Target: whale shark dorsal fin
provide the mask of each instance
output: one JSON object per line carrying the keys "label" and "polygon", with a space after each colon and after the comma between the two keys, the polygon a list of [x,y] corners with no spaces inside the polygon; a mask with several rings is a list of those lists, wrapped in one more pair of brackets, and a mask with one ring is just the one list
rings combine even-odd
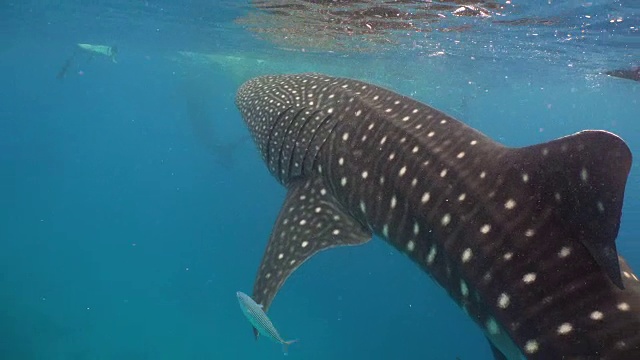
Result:
{"label": "whale shark dorsal fin", "polygon": [[344,245],[356,245],[365,243],[371,239],[372,234],[348,213],[344,212],[330,193],[320,177],[315,177],[302,181],[298,181],[289,185],[289,190],[274,226],[255,281],[252,298],[258,303],[263,304],[263,310],[266,312],[279,289],[294,270],[313,255],[318,252],[332,247]]}
{"label": "whale shark dorsal fin", "polygon": [[516,149],[506,161],[511,161],[529,180],[528,184],[537,188],[538,214],[553,209],[561,222],[558,227],[566,229],[568,233],[585,247],[598,265],[614,284],[620,288],[624,289],[615,241],[619,228],[625,187],[632,160],[631,152],[622,139],[606,131],[590,131],[581,132],[542,144]]}

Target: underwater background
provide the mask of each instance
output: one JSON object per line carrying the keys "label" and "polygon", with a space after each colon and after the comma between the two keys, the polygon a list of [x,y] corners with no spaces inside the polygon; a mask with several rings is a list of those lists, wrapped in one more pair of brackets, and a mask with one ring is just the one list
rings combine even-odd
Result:
{"label": "underwater background", "polygon": [[[635,270],[640,264],[640,82],[606,75],[607,71],[640,66],[640,3],[636,1],[482,1],[478,2],[402,1],[124,1],[2,0],[0,10],[0,359],[100,360],[105,359],[282,359],[281,346],[264,339],[256,342],[235,298],[235,291],[249,292],[285,191],[266,170],[234,104],[235,91],[242,82],[260,74],[314,71],[373,82],[437,107],[508,146],[522,146],[543,142],[585,129],[606,129],[625,139],[636,158],[628,182],[618,249]],[[268,313],[285,338],[301,339],[289,349],[289,359],[493,359],[483,334],[427,275],[379,238],[363,246],[331,249],[315,256],[292,274]],[[77,43],[105,45],[115,51],[113,56],[83,51]]]}

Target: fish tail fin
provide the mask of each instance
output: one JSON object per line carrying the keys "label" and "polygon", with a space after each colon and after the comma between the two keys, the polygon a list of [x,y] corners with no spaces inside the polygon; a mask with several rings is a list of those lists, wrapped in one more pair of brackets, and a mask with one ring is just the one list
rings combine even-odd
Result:
{"label": "fish tail fin", "polygon": [[283,349],[284,354],[287,355],[288,353],[288,349],[290,345],[299,341],[298,339],[294,339],[294,340],[285,341],[282,343]]}
{"label": "fish tail fin", "polygon": [[116,57],[118,53],[118,49],[116,46],[112,46],[109,51],[111,59],[113,63],[117,63],[117,59]]}

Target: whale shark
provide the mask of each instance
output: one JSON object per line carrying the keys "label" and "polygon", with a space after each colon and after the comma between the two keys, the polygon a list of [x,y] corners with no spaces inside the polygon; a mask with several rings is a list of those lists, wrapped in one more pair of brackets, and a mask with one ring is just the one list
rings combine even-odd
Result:
{"label": "whale shark", "polygon": [[496,359],[640,359],[640,281],[617,251],[615,240],[619,230],[625,188],[632,161],[631,151],[621,138],[607,131],[587,130],[544,143],[516,148],[505,146],[448,115],[425,104],[370,83],[314,73],[261,76],[243,83],[236,95],[237,106],[270,173],[288,190],[272,231],[255,280],[252,297],[266,312],[285,281],[297,268],[316,253],[333,247],[364,244],[376,235],[406,255],[443,288],[484,333]]}
{"label": "whale shark", "polygon": [[636,66],[629,69],[620,69],[608,71],[605,72],[607,75],[620,78],[637,81],[640,81],[640,66]]}

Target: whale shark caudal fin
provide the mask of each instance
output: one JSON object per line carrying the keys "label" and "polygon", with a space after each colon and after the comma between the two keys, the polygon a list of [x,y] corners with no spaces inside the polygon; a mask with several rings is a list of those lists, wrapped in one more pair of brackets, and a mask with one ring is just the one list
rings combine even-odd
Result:
{"label": "whale shark caudal fin", "polygon": [[252,297],[258,304],[262,304],[266,312],[277,292],[292,272],[313,255],[318,252],[335,246],[364,244],[372,238],[371,232],[342,209],[330,193],[320,177],[315,177],[293,183],[288,186],[289,190],[272,232],[255,281]]}
{"label": "whale shark caudal fin", "polygon": [[631,152],[621,138],[604,131],[584,131],[542,144],[514,150],[505,160],[520,167],[516,170],[528,176],[538,198],[535,200],[539,208],[535,210],[541,214],[552,209],[562,225],[570,233],[585,247],[602,270],[617,287],[624,289],[615,241],[619,228],[625,187],[632,161]]}

